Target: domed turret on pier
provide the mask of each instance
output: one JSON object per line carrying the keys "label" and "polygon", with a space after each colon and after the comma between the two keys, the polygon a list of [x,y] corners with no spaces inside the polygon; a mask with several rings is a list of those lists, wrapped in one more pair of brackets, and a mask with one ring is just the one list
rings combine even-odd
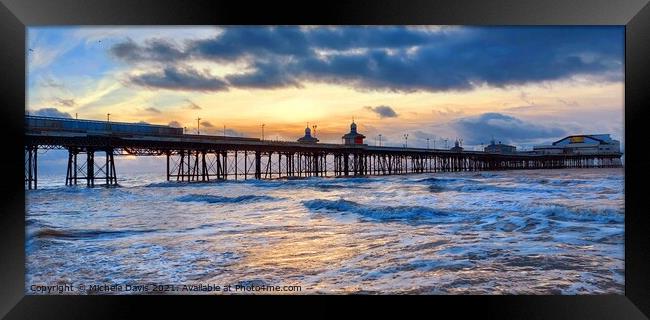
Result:
{"label": "domed turret on pier", "polygon": [[345,145],[362,145],[363,141],[366,137],[363,135],[357,132],[357,125],[353,120],[352,124],[350,126],[350,132],[342,136]]}
{"label": "domed turret on pier", "polygon": [[454,147],[451,148],[450,151],[455,152],[462,152],[463,150],[464,149],[460,146],[460,142],[461,141],[457,140],[456,139]]}
{"label": "domed turret on pier", "polygon": [[311,129],[307,126],[305,129],[305,135],[297,140],[297,141],[301,143],[305,143],[314,144],[318,142],[319,140],[311,135]]}

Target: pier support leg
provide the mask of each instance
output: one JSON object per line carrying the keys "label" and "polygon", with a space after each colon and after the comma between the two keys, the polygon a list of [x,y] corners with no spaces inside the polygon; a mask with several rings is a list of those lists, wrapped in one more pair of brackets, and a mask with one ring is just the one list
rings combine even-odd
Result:
{"label": "pier support leg", "polygon": [[166,151],[166,180],[169,181],[170,181],[170,151]]}
{"label": "pier support leg", "polygon": [[86,176],[87,186],[90,187],[94,187],[94,150],[87,150],[86,171]]}
{"label": "pier support leg", "polygon": [[114,151],[112,148],[106,150],[106,178],[107,186],[116,185],[117,185],[117,177],[115,168],[114,157]]}
{"label": "pier support leg", "polygon": [[255,179],[261,179],[261,155],[260,151],[256,151],[255,154],[255,175],[254,173]]}
{"label": "pier support leg", "polygon": [[28,189],[29,190],[33,189],[37,189],[37,156],[38,146],[27,146],[25,149],[25,182]]}

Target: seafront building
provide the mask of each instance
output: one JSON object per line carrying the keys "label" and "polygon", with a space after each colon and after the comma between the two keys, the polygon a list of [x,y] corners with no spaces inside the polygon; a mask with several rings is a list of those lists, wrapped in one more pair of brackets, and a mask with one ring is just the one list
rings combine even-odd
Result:
{"label": "seafront building", "polygon": [[534,152],[540,154],[591,154],[614,153],[620,153],[620,142],[611,138],[609,134],[591,134],[589,135],[571,135],[556,141],[549,145],[540,145],[532,147]]}
{"label": "seafront building", "polygon": [[501,143],[501,141],[495,144],[495,140],[491,140],[491,143],[484,148],[484,152],[491,153],[509,154],[517,152],[516,151],[516,147],[514,146],[509,145]]}

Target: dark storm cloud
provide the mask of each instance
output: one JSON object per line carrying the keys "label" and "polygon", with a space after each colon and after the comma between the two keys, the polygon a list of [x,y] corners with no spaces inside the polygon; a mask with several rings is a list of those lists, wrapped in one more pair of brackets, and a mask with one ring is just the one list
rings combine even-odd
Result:
{"label": "dark storm cloud", "polygon": [[191,68],[186,67],[182,68],[170,67],[166,67],[162,72],[148,73],[131,77],[130,82],[139,85],[152,88],[179,90],[210,91],[222,91],[227,90],[227,85],[224,81],[205,72],[201,72]]}
{"label": "dark storm cloud", "polygon": [[227,76],[226,79],[231,86],[243,88],[266,88],[264,89],[272,88],[287,87],[291,86],[296,87],[301,87],[300,82],[291,74],[284,70],[276,64],[272,63],[265,63],[256,65],[255,71],[250,73]]}
{"label": "dark storm cloud", "polygon": [[136,43],[131,39],[127,39],[126,41],[116,44],[109,49],[110,54],[117,58],[128,62],[147,61],[151,60],[160,61],[172,61],[182,59],[186,54],[175,47],[175,45],[170,42],[160,39],[152,39],[145,41],[144,45],[140,45]]}
{"label": "dark storm cloud", "polygon": [[398,116],[396,112],[389,106],[380,106],[375,107],[367,106],[364,108],[373,112],[378,115],[379,115],[380,118],[393,118]]}
{"label": "dark storm cloud", "polygon": [[444,40],[446,36],[444,33],[432,33],[422,29],[399,27],[376,27],[372,28],[364,27],[347,27],[345,28],[314,28],[309,30],[308,35],[310,42],[312,46],[320,49],[341,50],[360,48],[399,48],[423,45],[439,40]]}
{"label": "dark storm cloud", "polygon": [[299,86],[301,82],[310,81],[350,85],[362,90],[384,90],[406,92],[420,90],[429,91],[468,90],[480,85],[499,87],[566,78],[576,75],[592,75],[607,80],[622,80],[623,71],[623,28],[617,27],[480,27],[446,28],[436,32],[421,28],[393,27],[311,27],[307,28],[287,27],[230,27],[214,38],[187,41],[181,49],[163,40],[153,40],[140,45],[130,40],[116,45],[111,50],[114,56],[126,61],[149,60],[163,62],[193,59],[221,62],[245,61],[253,71],[248,73],[227,76],[228,85],[233,87],[264,88]]}
{"label": "dark storm cloud", "polygon": [[257,58],[271,56],[285,56],[289,55],[294,56],[306,56],[311,54],[307,34],[295,27],[232,27],[226,28],[223,33],[211,39],[197,40],[189,43],[185,51],[191,56],[197,58],[202,58],[219,61],[228,60],[236,60],[248,57]]}
{"label": "dark storm cloud", "polygon": [[497,140],[508,143],[527,141],[543,138],[553,138],[566,135],[565,130],[561,128],[549,127],[527,122],[511,116],[498,113],[486,113],[479,116],[464,118],[457,120],[452,125],[461,135],[466,144],[477,144],[489,142],[493,137]]}
{"label": "dark storm cloud", "polygon": [[66,112],[60,111],[56,108],[43,108],[33,112],[32,115],[41,116],[53,117],[64,118],[73,118],[70,114]]}

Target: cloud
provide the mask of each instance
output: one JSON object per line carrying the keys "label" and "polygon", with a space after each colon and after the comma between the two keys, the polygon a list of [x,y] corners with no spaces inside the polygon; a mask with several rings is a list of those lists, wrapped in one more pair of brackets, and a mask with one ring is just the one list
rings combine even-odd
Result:
{"label": "cloud", "polygon": [[576,107],[580,105],[579,104],[577,101],[573,100],[566,100],[559,98],[555,99],[560,103],[566,106],[572,107]]}
{"label": "cloud", "polygon": [[265,89],[287,87],[302,87],[299,80],[293,75],[279,66],[282,64],[268,63],[260,63],[255,66],[254,71],[249,73],[232,75],[227,76],[226,79],[230,86],[242,88],[252,88]]}
{"label": "cloud", "polygon": [[186,108],[184,109],[196,110],[200,110],[203,108],[197,104],[189,99],[186,99],[186,100],[189,104],[183,108]]}
{"label": "cloud", "polygon": [[166,67],[161,72],[151,73],[147,73],[130,77],[130,82],[134,84],[151,88],[178,90],[207,91],[222,91],[227,90],[227,84],[222,80],[212,76],[208,73],[199,71],[189,67],[180,68],[176,67]]}
{"label": "cloud", "polygon": [[381,118],[391,118],[398,117],[398,115],[390,106],[386,106],[382,105],[382,106],[373,107],[367,106],[364,108],[371,111],[377,114]]}
{"label": "cloud", "polygon": [[541,109],[539,108],[541,107],[534,105],[521,105],[523,106],[510,107],[506,109],[508,112],[515,113],[523,113]]}
{"label": "cloud", "polygon": [[168,126],[178,128],[182,128],[183,126],[180,122],[176,121],[173,121],[169,122]]}
{"label": "cloud", "polygon": [[310,52],[307,36],[302,30],[296,27],[230,27],[224,29],[224,32],[213,38],[200,40],[189,43],[186,48],[187,55],[197,58],[207,59],[217,61],[229,61],[243,59],[247,57],[265,57],[279,55],[292,55],[296,56],[301,55],[308,55]]}
{"label": "cloud", "polygon": [[55,79],[51,76],[46,74],[47,75],[43,75],[40,79],[39,84],[41,87],[50,88],[55,88],[62,89],[64,88],[64,84],[62,82]]}
{"label": "cloud", "polygon": [[[200,132],[204,134],[213,135],[220,135],[220,136],[224,135],[224,129],[221,125],[220,127],[216,126],[209,122],[205,121],[206,122],[201,122],[201,125]],[[225,133],[226,136],[230,136],[243,137],[247,136],[244,133],[230,128],[226,128]]]}
{"label": "cloud", "polygon": [[214,126],[214,125],[207,121],[204,121],[200,122],[201,126],[208,128],[213,128]]}
{"label": "cloud", "polygon": [[535,102],[530,98],[529,94],[523,91],[521,92],[520,93],[519,98],[528,105],[535,105]]}
{"label": "cloud", "polygon": [[226,135],[229,136],[234,136],[241,137],[245,136],[244,133],[237,131],[233,129],[228,129],[227,127],[226,131]]}
{"label": "cloud", "polygon": [[419,130],[417,130],[412,133],[413,137],[420,140],[424,140],[428,139],[432,140],[436,138],[435,134],[431,133],[429,133]]}
{"label": "cloud", "polygon": [[71,107],[75,105],[76,104],[74,99],[70,99],[56,98],[56,103],[59,105],[67,107]]}
{"label": "cloud", "polygon": [[41,116],[51,117],[66,118],[72,118],[72,117],[69,113],[60,111],[56,108],[51,107],[49,108],[44,108],[37,110],[32,113],[32,115]]}
{"label": "cloud", "polygon": [[63,55],[71,48],[65,44],[62,45],[45,45],[28,49],[28,58],[27,56],[28,63],[27,63],[30,73],[38,69],[43,69],[48,67],[55,61]]}
{"label": "cloud", "polygon": [[[416,27],[226,27],[221,34],[211,38],[187,41],[180,47],[168,41],[157,39],[138,44],[130,40],[114,45],[111,49],[113,56],[128,62],[147,61],[181,63],[200,60],[229,64],[235,62],[245,63],[250,72],[224,75],[224,80],[203,76],[198,83],[211,79],[213,85],[199,90],[222,90],[227,86],[249,88],[299,87],[306,81],[348,85],[361,90],[376,90],[401,92],[428,91],[470,90],[478,86],[502,87],[570,78],[577,75],[587,75],[609,81],[621,81],[623,76],[624,28],[618,27],[552,27],[530,26],[526,27],[456,27],[435,29]],[[165,87],[157,76],[143,81],[153,87]],[[173,81],[172,89],[189,89],[197,85],[182,86]]]}
{"label": "cloud", "polygon": [[125,41],[114,45],[109,49],[109,53],[116,58],[129,62],[152,61],[172,61],[180,59],[184,57],[185,53],[177,49],[171,42],[161,39],[154,39],[146,40],[143,45],[136,44],[132,39],[128,39]]}
{"label": "cloud", "polygon": [[144,110],[150,112],[155,113],[160,113],[162,112],[158,109],[153,107],[149,107]]}
{"label": "cloud", "polygon": [[554,138],[566,135],[566,131],[562,128],[550,127],[528,122],[522,120],[508,115],[497,113],[485,113],[475,117],[463,118],[455,121],[452,125],[458,132],[464,140],[466,144],[475,144],[486,143],[492,139],[492,137],[505,143],[511,143],[531,141],[537,139]]}

